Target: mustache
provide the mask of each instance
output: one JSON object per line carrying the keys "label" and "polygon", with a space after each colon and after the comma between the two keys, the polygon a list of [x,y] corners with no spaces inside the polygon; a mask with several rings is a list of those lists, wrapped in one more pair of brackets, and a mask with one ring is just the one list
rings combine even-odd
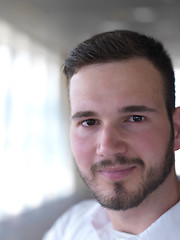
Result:
{"label": "mustache", "polygon": [[94,171],[102,170],[108,167],[114,167],[119,165],[123,166],[121,165],[139,165],[144,168],[145,166],[144,162],[139,158],[129,158],[122,156],[116,156],[113,160],[107,159],[102,160],[102,161],[95,163],[91,166],[91,172],[96,172]]}

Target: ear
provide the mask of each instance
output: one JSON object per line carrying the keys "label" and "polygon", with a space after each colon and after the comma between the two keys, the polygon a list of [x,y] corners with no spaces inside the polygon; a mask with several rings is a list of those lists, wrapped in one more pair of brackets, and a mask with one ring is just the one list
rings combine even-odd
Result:
{"label": "ear", "polygon": [[178,150],[179,148],[180,150],[180,107],[176,108],[174,113],[173,116],[174,132],[174,151]]}

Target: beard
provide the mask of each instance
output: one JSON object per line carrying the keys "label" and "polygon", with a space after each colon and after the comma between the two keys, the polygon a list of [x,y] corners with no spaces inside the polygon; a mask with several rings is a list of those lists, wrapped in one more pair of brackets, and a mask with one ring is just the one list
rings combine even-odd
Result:
{"label": "beard", "polygon": [[121,165],[130,165],[135,164],[141,167],[142,171],[145,169],[145,165],[142,159],[138,158],[129,158],[120,156],[116,156],[113,161],[107,159],[97,163],[93,164],[91,168],[91,172],[93,177],[90,179],[85,176],[79,169],[81,176],[85,183],[90,189],[93,195],[100,204],[104,207],[113,210],[127,210],[136,207],[140,204],[153,192],[162,184],[170,173],[175,162],[174,157],[174,153],[173,149],[174,141],[173,130],[171,136],[168,142],[164,158],[162,160],[158,165],[158,163],[154,166],[148,169],[146,175],[141,177],[141,181],[133,192],[129,192],[126,187],[123,181],[118,181],[111,184],[113,185],[109,187],[113,189],[110,194],[104,193],[100,190],[102,186],[98,185],[95,180],[95,173],[98,169],[102,169],[107,167],[111,167]]}

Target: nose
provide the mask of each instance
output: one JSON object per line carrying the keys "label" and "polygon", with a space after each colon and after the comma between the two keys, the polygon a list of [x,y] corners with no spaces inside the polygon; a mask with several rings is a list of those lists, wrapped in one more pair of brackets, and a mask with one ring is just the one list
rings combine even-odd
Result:
{"label": "nose", "polygon": [[99,156],[107,157],[125,154],[126,153],[128,148],[127,141],[125,135],[121,130],[114,127],[108,126],[103,126],[98,135],[98,138],[96,150],[96,154]]}

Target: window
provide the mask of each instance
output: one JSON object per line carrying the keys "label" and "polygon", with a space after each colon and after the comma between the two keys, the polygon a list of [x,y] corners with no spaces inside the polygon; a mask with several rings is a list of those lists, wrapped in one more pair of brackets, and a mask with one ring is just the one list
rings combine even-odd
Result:
{"label": "window", "polygon": [[71,154],[69,150],[67,127],[69,123],[67,121],[64,103],[60,94],[63,90],[59,80],[61,61],[60,57],[21,32],[4,22],[0,20],[0,191],[1,195],[0,208],[0,219],[7,215],[17,214],[25,209],[38,206],[49,199],[60,196],[66,196],[72,193],[74,188],[71,158]]}

